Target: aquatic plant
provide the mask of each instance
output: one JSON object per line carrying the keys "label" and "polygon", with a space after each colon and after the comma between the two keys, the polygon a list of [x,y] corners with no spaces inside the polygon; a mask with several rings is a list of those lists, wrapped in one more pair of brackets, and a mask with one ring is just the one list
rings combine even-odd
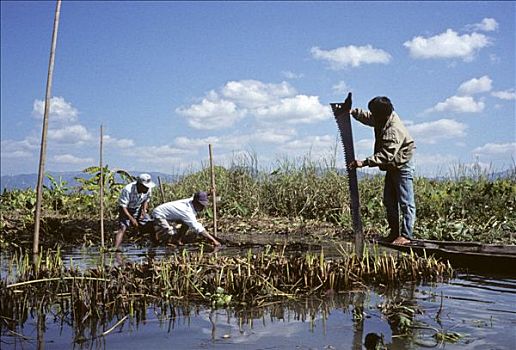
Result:
{"label": "aquatic plant", "polygon": [[88,317],[117,314],[134,316],[138,305],[145,305],[150,301],[195,301],[216,306],[246,304],[258,305],[280,298],[293,299],[308,296],[348,290],[368,283],[379,284],[396,284],[406,280],[441,279],[450,276],[452,272],[449,266],[431,259],[423,263],[421,258],[406,254],[397,256],[369,254],[361,260],[355,254],[346,254],[338,258],[326,259],[323,252],[293,255],[271,250],[256,254],[249,251],[246,256],[224,256],[216,254],[183,252],[160,261],[149,260],[143,264],[129,263],[121,266],[111,265],[100,265],[95,268],[82,271],[74,267],[65,267],[59,252],[42,254],[32,260],[26,255],[17,255],[9,262],[7,277],[1,281],[1,315],[14,320],[23,319],[27,311],[38,305],[54,306],[59,303],[61,312],[76,314],[75,320],[83,320]]}

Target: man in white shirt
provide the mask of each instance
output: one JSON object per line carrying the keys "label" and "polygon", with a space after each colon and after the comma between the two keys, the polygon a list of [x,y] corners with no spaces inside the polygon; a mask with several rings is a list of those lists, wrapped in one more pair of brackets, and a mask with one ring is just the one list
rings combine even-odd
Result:
{"label": "man in white shirt", "polygon": [[[165,203],[158,206],[153,210],[152,215],[154,219],[154,226],[156,233],[156,239],[161,234],[167,234],[171,235],[174,241],[179,245],[183,244],[182,239],[189,228],[211,241],[214,246],[220,246],[220,244],[213,236],[208,233],[201,223],[197,221],[196,215],[203,210],[209,205],[208,196],[206,192],[196,192],[193,197]],[[182,224],[177,231],[169,222],[174,222]]]}
{"label": "man in white shirt", "polygon": [[118,202],[119,206],[119,216],[118,220],[119,224],[119,229],[117,232],[115,242],[115,250],[119,250],[121,244],[126,230],[131,227],[139,228],[141,221],[146,217],[148,205],[151,197],[151,189],[156,186],[152,181],[150,175],[143,173],[138,176],[136,181],[125,186],[121,191]]}

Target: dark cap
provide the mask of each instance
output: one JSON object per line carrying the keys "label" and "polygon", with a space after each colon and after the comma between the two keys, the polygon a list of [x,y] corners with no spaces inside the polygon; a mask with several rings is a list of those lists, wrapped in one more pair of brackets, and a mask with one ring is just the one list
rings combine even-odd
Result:
{"label": "dark cap", "polygon": [[197,202],[206,207],[207,206],[209,205],[208,195],[206,192],[202,192],[202,191],[200,192],[196,192],[194,195],[193,200]]}
{"label": "dark cap", "polygon": [[371,112],[374,115],[380,117],[387,117],[391,115],[394,109],[394,108],[389,98],[384,96],[378,96],[374,98],[368,103],[368,108]]}

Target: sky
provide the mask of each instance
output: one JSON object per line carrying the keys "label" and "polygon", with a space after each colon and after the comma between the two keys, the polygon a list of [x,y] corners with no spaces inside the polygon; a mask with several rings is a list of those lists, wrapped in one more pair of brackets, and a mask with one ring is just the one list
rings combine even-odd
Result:
{"label": "sky", "polygon": [[[416,143],[416,174],[422,176],[442,176],[461,168],[480,168],[493,173],[514,167],[516,150],[515,85],[516,1],[435,2],[320,2],[216,2],[62,1],[52,86],[45,170],[50,171],[77,171],[99,164],[100,125],[104,130],[103,164],[131,171],[156,171],[172,174],[192,172],[209,164],[208,144],[212,144],[214,163],[223,166],[256,164],[262,169],[275,169],[279,164],[307,159],[344,167],[344,157],[330,103],[343,101],[348,92],[353,92],[353,107],[366,108],[369,100],[376,96],[388,96]],[[55,8],[55,1],[1,1],[1,175],[38,173],[45,93]],[[371,128],[352,121],[356,158],[363,159],[373,153],[374,134]]]}

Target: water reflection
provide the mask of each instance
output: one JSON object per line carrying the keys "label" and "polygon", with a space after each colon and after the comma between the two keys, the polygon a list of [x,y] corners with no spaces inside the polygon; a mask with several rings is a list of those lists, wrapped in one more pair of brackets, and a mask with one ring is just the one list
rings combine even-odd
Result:
{"label": "water reflection", "polygon": [[[289,302],[277,301],[253,308],[242,306],[224,309],[214,309],[201,305],[182,305],[142,303],[134,306],[134,314],[124,316],[112,315],[103,320],[92,318],[75,321],[72,309],[62,314],[58,312],[60,307],[66,309],[66,305],[55,305],[45,310],[31,310],[25,318],[10,322],[3,318],[1,327],[2,349],[29,348],[93,348],[100,349],[118,348],[133,349],[145,347],[156,349],[170,349],[212,348],[227,347],[230,343],[237,348],[256,349],[270,348],[275,349],[365,349],[366,336],[369,341],[375,337],[384,342],[389,349],[411,349],[438,346],[439,342],[433,337],[435,330],[452,331],[466,335],[457,343],[446,343],[446,349],[464,348],[473,349],[497,348],[510,349],[516,345],[516,339],[513,331],[516,320],[515,300],[516,280],[495,281],[488,289],[484,288],[486,281],[476,282],[480,277],[464,276],[447,284],[420,286],[409,284],[398,290],[359,291]],[[382,306],[393,305],[401,302],[404,307],[420,308],[421,313],[415,313],[413,320],[418,327],[408,327],[404,336],[401,328]]]}
{"label": "water reflection", "polygon": [[[57,303],[43,307],[45,300],[28,300],[16,305],[15,311],[10,309],[11,305],[0,305],[1,349],[35,348],[70,349],[109,349],[114,348],[135,349],[171,349],[226,348],[230,346],[236,349],[365,349],[366,345],[383,343],[387,349],[412,349],[444,346],[448,349],[516,349],[514,329],[516,322],[516,280],[475,275],[460,275],[447,283],[418,285],[410,282],[397,289],[380,288],[339,293],[329,292],[321,298],[316,297],[293,301],[281,300],[265,303],[257,307],[239,305],[224,309],[213,309],[208,305],[194,305],[184,301],[141,298],[125,311],[98,315],[77,312],[82,306],[72,299],[63,298]],[[115,265],[122,266],[128,262],[148,263],[178,253],[175,248],[155,248],[142,250],[134,249],[121,253],[78,250],[63,253],[63,260],[69,265],[81,268],[100,265]],[[435,334],[463,334],[456,342],[440,343]],[[205,249],[191,246],[191,250]],[[25,305],[37,305],[30,308]]]}

